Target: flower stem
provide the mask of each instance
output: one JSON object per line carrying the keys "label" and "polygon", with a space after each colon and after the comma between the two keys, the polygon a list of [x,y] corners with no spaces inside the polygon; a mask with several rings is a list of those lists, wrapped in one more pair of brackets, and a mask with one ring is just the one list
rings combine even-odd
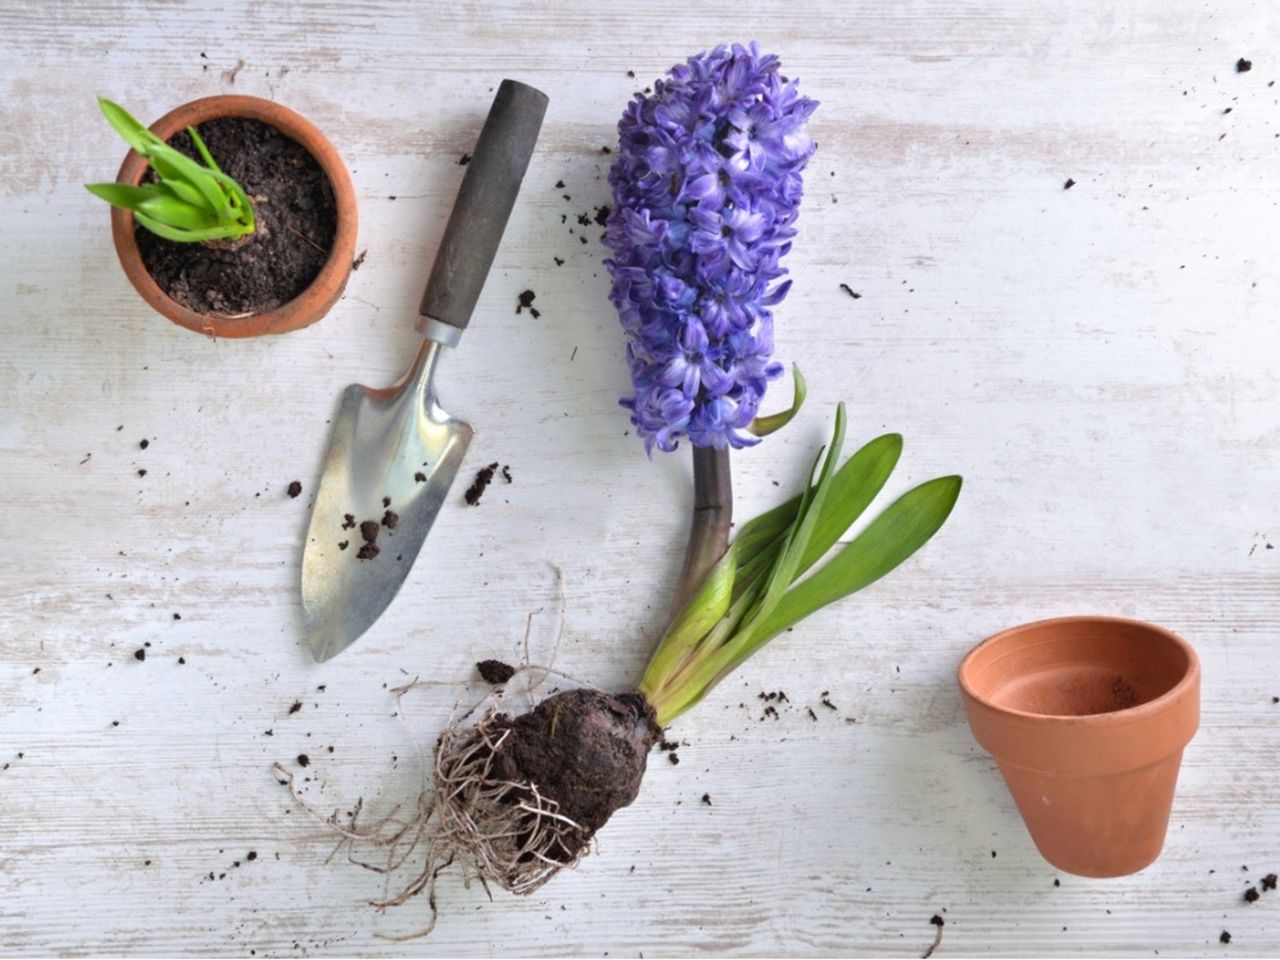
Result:
{"label": "flower stem", "polygon": [[727,549],[732,521],[732,491],[729,448],[693,447],[694,503],[690,534],[672,615],[679,614],[712,568],[721,558]]}

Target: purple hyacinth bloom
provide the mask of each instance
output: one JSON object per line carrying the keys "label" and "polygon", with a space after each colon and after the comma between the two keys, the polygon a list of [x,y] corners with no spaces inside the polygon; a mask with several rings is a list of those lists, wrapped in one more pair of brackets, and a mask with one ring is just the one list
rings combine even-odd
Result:
{"label": "purple hyacinth bloom", "polygon": [[815,149],[805,124],[818,103],[800,95],[795,82],[780,75],[778,58],[751,45],[720,46],[671,69],[668,78],[656,81],[652,95],[637,94],[619,121],[619,150],[609,176],[615,200],[604,238],[614,257],[606,262],[613,279],[611,296],[626,334],[634,393],[622,400],[648,449],[673,450],[682,436],[698,447],[743,447],[759,441],[743,431],[756,415],[768,383],[781,375],[784,367],[773,360],[772,307],[782,300],[789,286],[779,262],[789,249],[802,192],[801,172]]}

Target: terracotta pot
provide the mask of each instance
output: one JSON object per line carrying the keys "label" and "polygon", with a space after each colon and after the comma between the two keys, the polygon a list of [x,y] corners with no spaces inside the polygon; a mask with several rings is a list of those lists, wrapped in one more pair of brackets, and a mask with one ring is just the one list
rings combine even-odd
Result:
{"label": "terracotta pot", "polygon": [[[270,312],[235,318],[197,312],[169,297],[148,273],[135,241],[133,213],[116,207],[111,208],[113,238],[120,261],[129,280],[146,302],[173,322],[194,331],[226,339],[284,333],[304,327],[322,318],[339,298],[350,275],[356,240],[357,216],[354,190],[349,174],[335,149],[319,130],[301,115],[273,101],[249,96],[223,95],[194,100],[168,113],[150,127],[163,140],[188,127],[227,116],[250,118],[270,124],[303,146],[314,157],[329,179],[336,200],[337,224],[329,257],[309,287],[296,297]],[[137,185],[148,168],[147,161],[131,149],[117,175],[117,182]]]}
{"label": "terracotta pot", "polygon": [[1028,624],[999,633],[974,648],[959,666],[958,679],[974,738],[994,757],[1038,849],[1048,862],[1067,872],[1090,877],[1112,877],[1138,872],[1156,859],[1163,845],[1183,749],[1193,736],[1199,723],[1200,666],[1192,646],[1171,632],[1145,622],[1105,617],[1069,617]]}

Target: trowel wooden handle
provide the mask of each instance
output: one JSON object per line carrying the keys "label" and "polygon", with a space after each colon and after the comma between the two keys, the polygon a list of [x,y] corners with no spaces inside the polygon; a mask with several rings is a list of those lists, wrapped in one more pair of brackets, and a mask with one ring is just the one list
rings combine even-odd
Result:
{"label": "trowel wooden handle", "polygon": [[470,160],[436,257],[420,308],[419,330],[434,339],[455,343],[458,335],[466,328],[499,245],[537,139],[548,102],[547,95],[529,86],[506,78],[501,83]]}

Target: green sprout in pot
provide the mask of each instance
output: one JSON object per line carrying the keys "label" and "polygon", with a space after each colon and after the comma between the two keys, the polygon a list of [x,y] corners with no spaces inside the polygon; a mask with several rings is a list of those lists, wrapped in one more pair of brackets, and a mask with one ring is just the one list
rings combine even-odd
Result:
{"label": "green sprout in pot", "polygon": [[99,105],[108,122],[133,149],[150,163],[155,179],[136,186],[118,183],[86,184],[92,193],[117,207],[131,211],[139,225],[170,241],[194,243],[242,238],[254,232],[255,222],[252,204],[240,184],[221,170],[194,127],[187,127],[187,132],[204,165],[164,142],[120,106],[104,98],[99,98]]}
{"label": "green sprout in pot", "polygon": [[[773,308],[788,293],[780,261],[790,247],[802,192],[801,173],[815,148],[805,124],[816,105],[780,75],[778,59],[750,45],[716,48],[691,59],[629,104],[619,124],[619,145],[609,178],[615,201],[606,229],[613,300],[626,335],[633,392],[622,401],[650,454],[693,448],[694,515],[673,617],[636,688],[619,694],[580,688],[553,693],[524,713],[512,709],[507,687],[447,727],[435,744],[430,783],[411,817],[392,816],[371,826],[335,826],[354,847],[364,841],[383,848],[386,874],[412,862],[412,880],[377,905],[387,908],[425,890],[435,923],[435,877],[450,864],[460,865],[465,879],[528,895],[589,852],[597,830],[638,796],[648,757],[672,724],[767,643],[811,614],[872,584],[908,559],[940,529],[958,499],[962,478],[942,476],[907,491],[840,544],[887,483],[903,449],[900,435],[880,435],[842,461],[847,418],[844,404],[837,405],[831,442],[815,458],[803,491],[731,532],[730,450],[757,444],[797,415],[807,390],[797,370],[791,408],[767,417],[758,413],[769,383],[786,372],[773,358]],[[518,673],[547,675],[526,663]]]}

